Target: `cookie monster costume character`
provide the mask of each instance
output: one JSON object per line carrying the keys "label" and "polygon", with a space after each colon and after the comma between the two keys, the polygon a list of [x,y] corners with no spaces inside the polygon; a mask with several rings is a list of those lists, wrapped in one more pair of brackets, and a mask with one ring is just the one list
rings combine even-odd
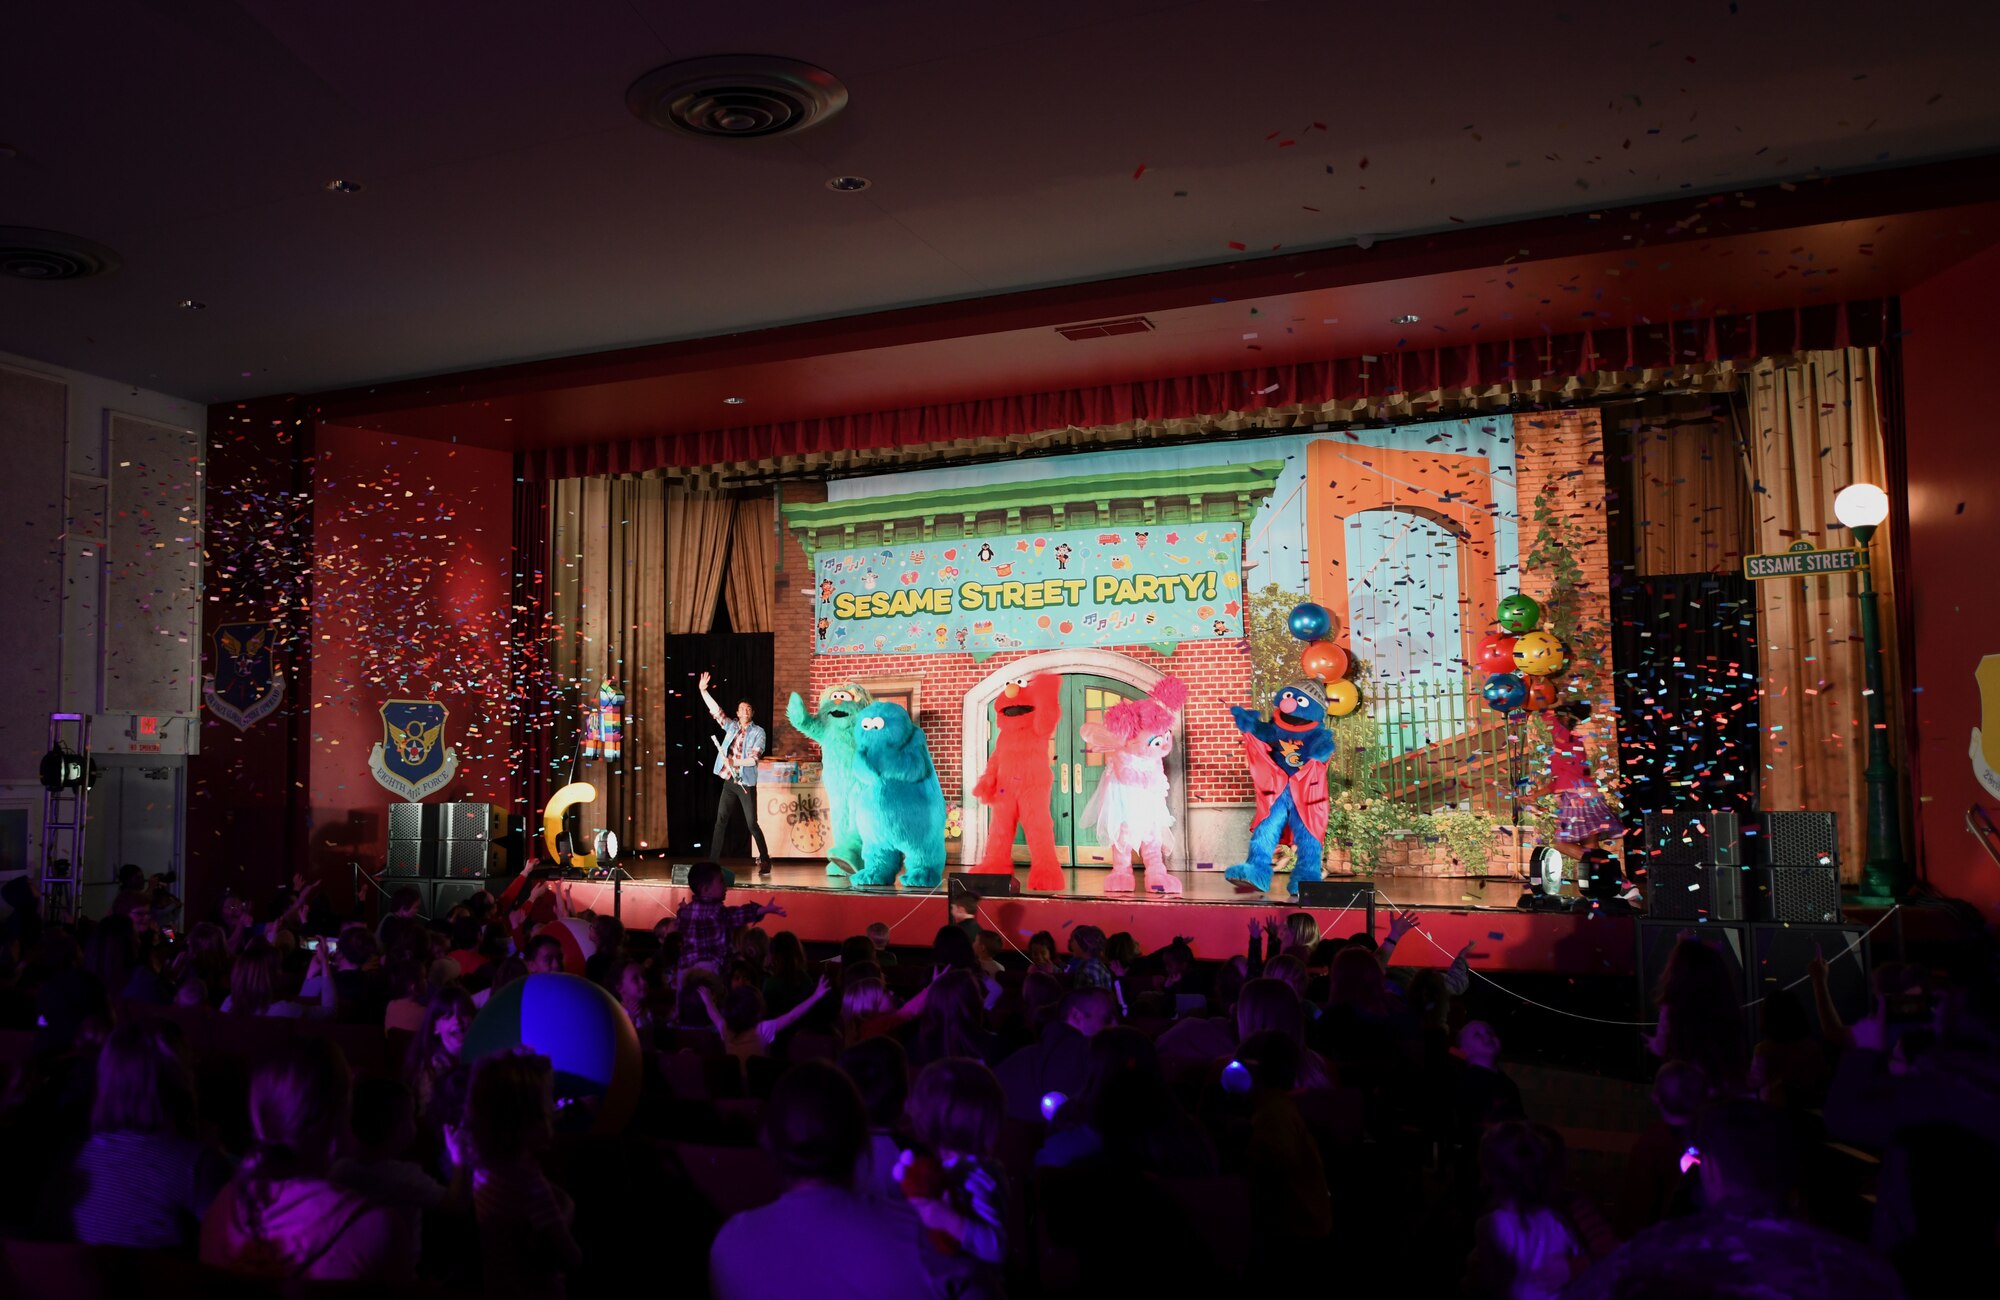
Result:
{"label": "cookie monster costume character", "polygon": [[851,881],[860,886],[887,886],[902,872],[905,886],[930,889],[941,883],[945,859],[945,803],[925,736],[899,704],[875,701],[861,710],[856,725],[852,792],[855,827],[861,843],[861,862]]}
{"label": "cookie monster costume character", "polygon": [[1298,854],[1287,891],[1296,897],[1301,882],[1319,881],[1328,813],[1326,762],[1336,749],[1333,737],[1326,727],[1327,704],[1321,683],[1302,679],[1282,687],[1273,698],[1272,716],[1267,722],[1258,711],[1232,705],[1232,719],[1244,736],[1244,746],[1256,796],[1257,813],[1245,862],[1228,868],[1224,876],[1242,888],[1263,891],[1270,886],[1273,853],[1282,838],[1289,836]]}
{"label": "cookie monster costume character", "polygon": [[855,822],[854,773],[855,728],[862,710],[874,702],[870,693],[857,683],[834,684],[821,693],[816,715],[807,715],[801,695],[792,692],[787,707],[787,719],[793,727],[820,747],[822,760],[822,786],[826,797],[831,835],[827,875],[852,873],[862,862],[862,844]]}
{"label": "cookie monster costume character", "polygon": [[985,847],[974,873],[1012,874],[1012,853],[1017,823],[1024,831],[1031,859],[1027,887],[1034,890],[1061,890],[1067,882],[1055,846],[1050,798],[1053,779],[1049,743],[1061,719],[1061,678],[1055,674],[1040,674],[1008,681],[994,704],[997,743],[972,793],[992,808]]}

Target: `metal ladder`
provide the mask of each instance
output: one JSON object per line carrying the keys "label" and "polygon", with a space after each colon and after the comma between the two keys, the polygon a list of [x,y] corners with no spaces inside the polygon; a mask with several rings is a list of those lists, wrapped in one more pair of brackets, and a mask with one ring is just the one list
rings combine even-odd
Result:
{"label": "metal ladder", "polygon": [[52,789],[45,786],[40,881],[43,911],[50,920],[72,921],[80,898],[78,886],[84,862],[90,769],[91,718],[87,713],[51,713],[48,752],[66,750],[76,756],[83,765],[83,780],[75,787]]}

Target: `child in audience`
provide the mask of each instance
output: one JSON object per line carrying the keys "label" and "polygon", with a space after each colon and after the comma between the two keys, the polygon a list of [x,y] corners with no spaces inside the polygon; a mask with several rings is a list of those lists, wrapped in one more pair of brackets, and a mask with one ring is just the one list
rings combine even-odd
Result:
{"label": "child in audience", "polygon": [[766,1056],[779,1035],[807,1013],[831,988],[823,974],[811,995],[783,1015],[765,1019],[762,994],[753,986],[744,984],[730,990],[723,1009],[717,1008],[713,995],[705,984],[700,986],[698,995],[717,1034],[722,1038],[725,1050],[739,1061],[758,1056]]}
{"label": "child in audience", "polygon": [[1002,973],[1003,967],[1000,958],[1004,941],[999,933],[991,930],[981,930],[975,942],[975,951],[980,969],[988,976],[997,977]]}
{"label": "child in audience", "polygon": [[483,1287],[487,1296],[560,1299],[565,1293],[565,1275],[581,1264],[581,1254],[570,1231],[575,1209],[570,1197],[546,1179],[538,1158],[554,1141],[553,1073],[549,1059],[519,1050],[483,1058],[474,1071],[466,1108],[471,1140],[473,1202],[482,1244]]}
{"label": "child in audience", "polygon": [[422,1212],[443,1207],[448,1191],[419,1164],[404,1158],[415,1144],[418,1132],[415,1102],[411,1089],[397,1080],[371,1079],[358,1083],[354,1090],[351,1154],[335,1162],[330,1177],[338,1185],[362,1194],[374,1203],[403,1209],[411,1219],[410,1232],[419,1232]]}
{"label": "child in audience", "polygon": [[1551,1130],[1514,1120],[1491,1128],[1480,1142],[1479,1169],[1489,1194],[1489,1210],[1478,1222],[1465,1295],[1478,1300],[1551,1300],[1589,1264],[1582,1238],[1561,1209],[1559,1140]]}
{"label": "child in audience", "polygon": [[868,1140],[854,1183],[857,1192],[893,1202],[904,1199],[895,1174],[902,1151],[895,1135],[909,1092],[907,1056],[901,1044],[893,1036],[881,1035],[854,1044],[842,1052],[838,1062],[857,1087],[867,1113]]}
{"label": "child in audience", "polygon": [[1030,969],[1053,975],[1061,973],[1061,967],[1056,959],[1057,946],[1053,935],[1047,931],[1038,931],[1030,938],[1027,949]]}
{"label": "child in audience", "polygon": [[1106,937],[1101,929],[1093,925],[1078,925],[1072,930],[1069,942],[1070,959],[1067,969],[1073,988],[1112,988],[1114,984],[1112,972],[1104,960]]}
{"label": "child in audience", "polygon": [[889,948],[890,928],[886,923],[878,921],[869,924],[866,930],[866,936],[874,951],[873,960],[884,969],[897,964],[896,954]]}
{"label": "child in audience", "polygon": [[724,906],[727,889],[720,864],[708,861],[694,863],[688,876],[691,898],[678,909],[675,926],[681,945],[676,971],[677,977],[698,965],[720,970],[735,944],[737,937],[766,916],[785,916],[785,910],[773,902]]}
{"label": "child in audience", "polygon": [[897,1179],[934,1237],[989,1265],[1004,1264],[1007,1252],[1005,1175],[994,1158],[1006,1105],[1001,1086],[991,1070],[979,1062],[959,1057],[932,1062],[919,1074],[905,1108],[906,1127],[916,1146],[898,1161]]}

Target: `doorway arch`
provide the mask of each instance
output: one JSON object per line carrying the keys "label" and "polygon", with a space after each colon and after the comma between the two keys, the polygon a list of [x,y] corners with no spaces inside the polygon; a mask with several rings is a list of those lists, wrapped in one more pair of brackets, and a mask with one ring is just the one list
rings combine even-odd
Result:
{"label": "doorway arch", "polygon": [[[972,792],[986,761],[992,737],[990,708],[1010,679],[1040,673],[1089,674],[1119,681],[1148,694],[1167,674],[1138,660],[1108,649],[1081,648],[1052,650],[1009,661],[994,668],[967,691],[962,703],[960,796],[961,816],[960,863],[976,862],[984,849],[989,819],[987,807]],[[1169,806],[1174,818],[1170,854],[1172,870],[1187,869],[1187,832],[1185,708],[1175,721],[1175,753],[1168,763]],[[1075,722],[1065,718],[1063,725],[1073,727]]]}

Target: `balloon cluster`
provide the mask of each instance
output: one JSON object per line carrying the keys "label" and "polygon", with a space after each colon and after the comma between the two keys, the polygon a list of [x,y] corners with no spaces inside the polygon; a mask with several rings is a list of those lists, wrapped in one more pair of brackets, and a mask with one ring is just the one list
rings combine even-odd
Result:
{"label": "balloon cluster", "polygon": [[1338,620],[1328,609],[1314,602],[1304,602],[1294,607],[1287,620],[1293,637],[1306,644],[1299,661],[1303,675],[1325,683],[1328,716],[1345,718],[1360,707],[1361,696],[1357,686],[1346,678],[1353,662],[1350,653],[1331,639],[1338,633]]}
{"label": "balloon cluster", "polygon": [[1489,674],[1481,692],[1488,705],[1505,715],[1523,709],[1539,711],[1553,707],[1559,694],[1551,678],[1569,666],[1571,649],[1552,633],[1538,628],[1543,609],[1536,600],[1523,594],[1514,594],[1499,601],[1494,618],[1501,631],[1487,637],[1476,650],[1476,666]]}

